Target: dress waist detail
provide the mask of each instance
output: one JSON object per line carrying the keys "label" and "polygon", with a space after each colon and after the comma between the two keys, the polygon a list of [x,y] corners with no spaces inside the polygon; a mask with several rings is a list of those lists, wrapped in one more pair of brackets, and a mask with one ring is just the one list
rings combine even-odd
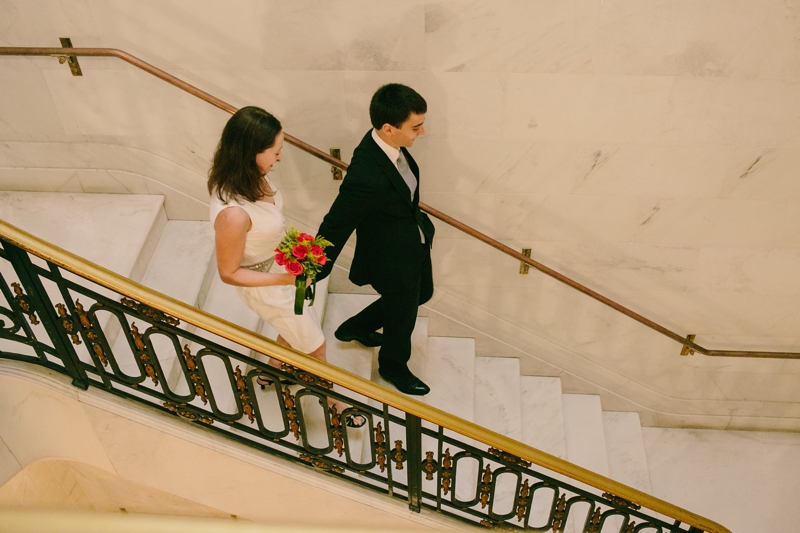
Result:
{"label": "dress waist detail", "polygon": [[267,273],[271,268],[274,263],[274,257],[261,262],[251,265],[243,265],[239,268],[243,268],[255,271]]}

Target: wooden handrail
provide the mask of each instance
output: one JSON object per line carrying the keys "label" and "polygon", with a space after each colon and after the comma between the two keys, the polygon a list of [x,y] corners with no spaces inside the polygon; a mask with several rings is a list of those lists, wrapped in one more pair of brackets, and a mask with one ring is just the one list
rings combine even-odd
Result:
{"label": "wooden handrail", "polygon": [[[800,359],[800,353],[788,352],[721,350],[711,350],[693,342],[694,336],[684,337],[556,271],[524,255],[479,231],[423,203],[419,203],[420,208],[436,218],[516,259],[610,307],[634,320],[683,345],[684,349],[683,354],[692,354],[696,352],[707,356],[722,357],[796,359]],[[236,112],[237,108],[190,84],[122,50],[107,48],[51,48],[29,47],[0,47],[0,56],[50,56],[57,57],[78,56],[117,57],[231,114]],[[284,132],[286,142],[326,162],[343,170],[347,170],[348,164]]]}

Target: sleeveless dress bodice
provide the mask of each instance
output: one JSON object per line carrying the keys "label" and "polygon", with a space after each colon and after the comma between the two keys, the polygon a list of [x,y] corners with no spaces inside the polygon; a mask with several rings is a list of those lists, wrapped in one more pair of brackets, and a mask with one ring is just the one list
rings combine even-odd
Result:
{"label": "sleeveless dress bodice", "polygon": [[[275,203],[264,201],[252,202],[230,199],[226,202],[221,201],[215,192],[212,196],[210,206],[210,219],[213,226],[218,214],[225,209],[234,206],[244,209],[250,218],[252,225],[246,236],[244,251],[240,265],[245,266],[262,262],[275,256],[274,250],[285,234],[285,221],[282,210],[283,206],[282,194],[267,180],[270,187],[276,194],[272,197]],[[276,272],[285,272],[281,266]]]}
{"label": "sleeveless dress bodice", "polygon": [[[236,286],[236,292],[245,304],[258,314],[267,322],[294,348],[305,353],[310,353],[323,344],[324,337],[315,308],[305,303],[303,315],[295,315],[294,310],[295,288],[293,284],[250,287]],[[249,215],[251,227],[246,236],[240,266],[245,267],[255,265],[274,258],[276,248],[286,233],[282,195],[266,177],[270,189],[276,192],[273,197],[275,203],[264,201],[253,202],[230,199],[221,202],[215,191],[211,194],[210,205],[210,219],[212,226],[220,212],[227,208],[240,207]],[[273,262],[268,273],[286,274],[285,268]]]}

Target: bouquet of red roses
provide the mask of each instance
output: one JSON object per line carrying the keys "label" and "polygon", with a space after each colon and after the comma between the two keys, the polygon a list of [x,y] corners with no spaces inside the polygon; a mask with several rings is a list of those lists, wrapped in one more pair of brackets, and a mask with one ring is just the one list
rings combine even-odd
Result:
{"label": "bouquet of red roses", "polygon": [[333,244],[321,236],[313,237],[306,233],[302,233],[292,227],[286,234],[276,249],[275,262],[285,268],[288,273],[296,276],[295,283],[296,289],[294,310],[297,315],[302,314],[304,300],[309,299],[312,306],[315,299],[316,277],[328,260],[323,250]]}

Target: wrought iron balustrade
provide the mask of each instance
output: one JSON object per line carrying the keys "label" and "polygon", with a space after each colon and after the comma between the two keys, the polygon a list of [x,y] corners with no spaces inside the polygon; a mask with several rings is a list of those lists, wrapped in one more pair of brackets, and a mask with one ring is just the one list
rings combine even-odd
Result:
{"label": "wrought iron balustrade", "polygon": [[[671,505],[388,390],[336,368],[283,347],[139,285],[59,249],[0,221],[0,357],[40,365],[69,376],[75,386],[97,388],[178,417],[274,456],[305,465],[406,502],[412,510],[430,509],[464,521],[489,527],[559,532],[568,531],[631,533],[727,532],[723,527]],[[345,416],[357,413],[367,418],[364,428],[346,427]],[[274,357],[282,362],[281,369],[267,365],[262,356]],[[328,408],[329,398],[342,403],[345,409]],[[258,377],[272,382],[261,387]]]}

